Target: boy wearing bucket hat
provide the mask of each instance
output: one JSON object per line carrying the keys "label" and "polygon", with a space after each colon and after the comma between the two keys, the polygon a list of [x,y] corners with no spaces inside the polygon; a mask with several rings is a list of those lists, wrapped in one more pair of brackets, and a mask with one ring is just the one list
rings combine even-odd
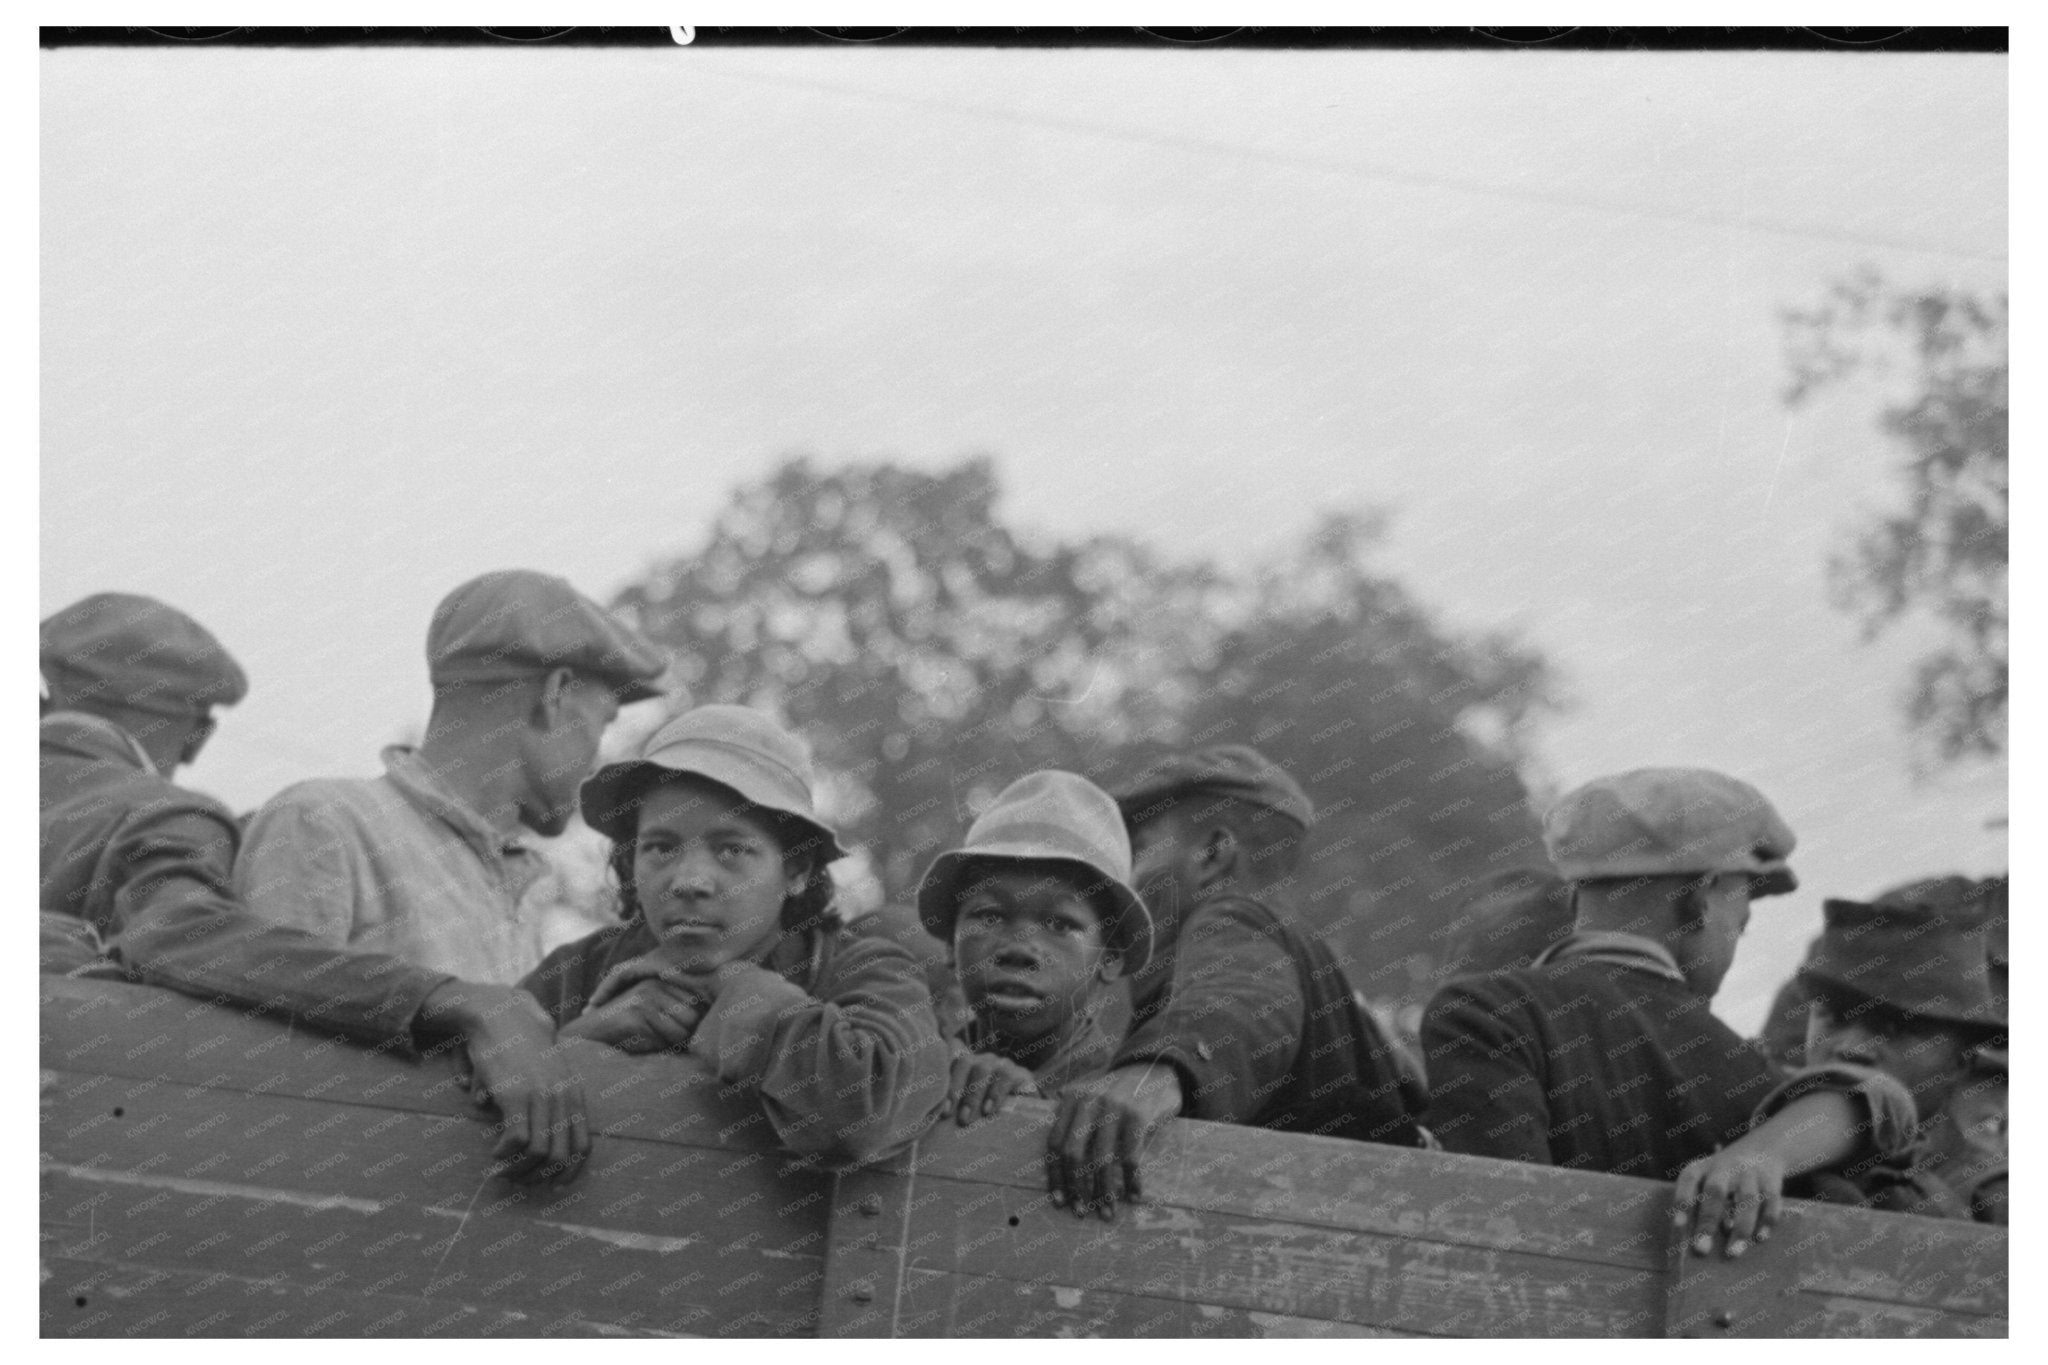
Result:
{"label": "boy wearing bucket hat", "polygon": [[[236,703],[248,686],[239,665],[200,623],[164,603],[133,594],[102,593],[68,607],[42,623],[41,649],[51,708],[41,721],[41,881],[45,970],[99,955],[99,947],[131,977],[205,1000],[251,1007],[408,1054],[456,1039],[465,1047],[479,1096],[488,1095],[504,1121],[496,1155],[512,1178],[572,1179],[589,1147],[583,1094],[538,1010],[512,987],[464,981],[390,955],[347,948],[249,912],[230,889],[239,828],[221,804],[169,780],[177,766],[192,759],[212,730],[209,707]],[[75,932],[53,944],[52,928],[69,924]]]}
{"label": "boy wearing bucket hat", "polygon": [[1639,769],[1594,781],[1564,796],[1546,815],[1543,832],[1552,864],[1571,885],[1576,928],[1526,966],[1454,980],[1436,993],[1426,1009],[1422,1034],[1431,1089],[1427,1122],[1447,1150],[1670,1181],[1689,1162],[1738,1137],[1778,1075],[1761,1050],[1714,1016],[1709,1008],[1748,920],[1751,898],[1788,892],[1796,884],[1787,862],[1795,836],[1760,792],[1737,779],[1702,769]]}
{"label": "boy wearing bucket hat", "polygon": [[1071,1085],[1060,1094],[1047,1148],[1048,1186],[1054,1203],[1109,1219],[1122,1199],[1141,1197],[1140,1160],[1149,1136],[1168,1119],[1180,1116],[1412,1146],[1424,1141],[1413,1115],[1422,1097],[1388,1040],[1364,1009],[1326,945],[1303,925],[1292,903],[1294,874],[1313,814],[1313,805],[1291,777],[1253,748],[1229,745],[1166,757],[1116,792],[1133,848],[1136,883],[1154,923],[1153,952],[1132,977],[1133,1024],[1106,1074]]}
{"label": "boy wearing bucket hat", "polygon": [[[2006,1222],[2004,1122],[2006,1020],[1991,991],[1985,945],[1987,904],[1971,896],[1938,898],[1944,887],[1931,881],[1901,888],[1871,903],[1834,899],[1824,902],[1825,927],[1799,977],[1810,998],[1807,1062],[1757,1106],[1754,1129],[1721,1151],[1688,1165],[1678,1182],[1673,1220],[1693,1227],[1695,1252],[1711,1252],[1716,1232],[1726,1233],[1725,1254],[1738,1257],[1750,1240],[1768,1237],[1784,1193],[1899,1212],[2000,1223]],[[1987,1109],[1988,1136],[1961,1116]]]}
{"label": "boy wearing bucket hat", "polygon": [[845,855],[834,832],[814,810],[812,761],[802,741],[759,712],[733,705],[706,705],[675,717],[648,737],[637,759],[603,767],[581,790],[586,821],[615,842],[612,862],[628,921],[558,949],[521,983],[557,1023],[562,1037],[586,1037],[631,1052],[684,1051],[703,1060],[722,1083],[756,1094],[784,1147],[843,1167],[872,1160],[915,1139],[943,1108],[949,1065],[922,969],[884,910],[846,924],[837,916],[828,864]]}
{"label": "boy wearing bucket hat", "polygon": [[950,945],[970,1016],[955,1049],[949,1100],[961,1127],[998,1112],[1012,1093],[1054,1095],[1068,1083],[1106,1071],[1119,1042],[1127,1006],[1120,996],[1120,978],[1142,967],[1151,952],[1151,922],[1143,904],[1131,888],[1130,844],[1115,802],[1086,778],[1051,769],[1026,775],[1007,787],[970,827],[963,845],[937,856],[917,890],[920,919],[931,935]]}
{"label": "boy wearing bucket hat", "polygon": [[391,746],[383,752],[384,774],[374,779],[324,779],[296,784],[273,797],[253,816],[236,869],[237,892],[253,911],[341,944],[381,951],[466,979],[511,985],[540,962],[548,864],[529,836],[561,834],[574,812],[578,786],[595,765],[601,736],[621,705],[654,697],[663,662],[651,645],[560,578],[527,570],[488,573],[456,588],[437,606],[428,631],[427,654],[434,697],[425,735],[418,747]]}

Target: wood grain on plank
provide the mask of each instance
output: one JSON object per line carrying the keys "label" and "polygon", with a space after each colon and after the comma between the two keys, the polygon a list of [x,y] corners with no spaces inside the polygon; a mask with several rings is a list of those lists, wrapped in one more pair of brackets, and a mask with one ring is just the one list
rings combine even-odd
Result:
{"label": "wood grain on plank", "polygon": [[1673,1280],[1667,1324],[1670,1335],[1705,1337],[1945,1337],[2006,1335],[2008,1303],[2007,1235],[2004,1229],[1971,1223],[1790,1200],[1770,1241],[1753,1243],[1741,1258],[1692,1254],[1683,1229],[1670,1233]]}
{"label": "wood grain on plank", "polygon": [[1005,1211],[987,1201],[988,1187],[931,1176],[920,1169],[907,1246],[909,1268],[1028,1282],[1082,1285],[1119,1294],[1171,1298],[1218,1307],[1424,1333],[1548,1336],[1639,1336],[1659,1334],[1666,1287],[1661,1273],[1557,1258],[1154,1204],[1126,1209],[1114,1224],[1080,1219],[1036,1201]]}
{"label": "wood grain on plank", "polygon": [[[1145,1200],[1134,1207],[1179,1207],[1457,1245],[1574,1259],[1612,1267],[1659,1271],[1663,1264],[1671,1187],[1644,1180],[1181,1119],[1167,1127],[1147,1154],[1142,1168]],[[1027,1203],[1045,1203],[1043,1141],[1052,1108],[1043,1101],[1019,1100],[1003,1119],[964,1130],[942,1127],[926,1137],[918,1153],[919,1174],[1012,1189]]]}
{"label": "wood grain on plank", "polygon": [[329,1337],[424,1337],[441,1338],[651,1335],[618,1324],[448,1300],[374,1295],[215,1272],[77,1259],[45,1254],[40,1297],[40,1336],[49,1339],[212,1337],[322,1338]]}
{"label": "wood grain on plank", "polygon": [[1024,1282],[913,1269],[906,1273],[899,1317],[901,1335],[911,1337],[1099,1337],[1122,1338],[1399,1337],[1411,1334],[1359,1324],[1335,1322],[1158,1297],[1122,1294],[1092,1286]]}

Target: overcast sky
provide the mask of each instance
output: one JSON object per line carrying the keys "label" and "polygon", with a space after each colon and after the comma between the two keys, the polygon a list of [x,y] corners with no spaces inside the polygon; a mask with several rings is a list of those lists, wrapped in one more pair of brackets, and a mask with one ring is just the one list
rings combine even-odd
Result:
{"label": "overcast sky", "polygon": [[519,564],[563,573],[598,597],[699,541],[730,490],[794,451],[940,467],[973,452],[996,456],[1012,519],[1050,535],[1131,530],[1169,551],[1246,562],[1295,538],[1325,510],[1381,504],[1396,513],[1387,563],[1457,624],[1518,627],[1556,662],[1576,707],[1543,735],[1540,779],[1565,785],[1648,763],[1717,766],[1759,784],[1799,833],[1800,894],[1763,905],[1718,1008],[1750,1026],[1816,926],[1821,895],[1865,896],[1913,875],[2005,867],[2003,765],[1913,783],[1897,709],[1912,642],[1860,643],[1856,623],[1826,605],[1824,559],[1849,525],[1889,500],[1898,453],[1875,434],[1872,397],[1850,391],[1788,413],[1779,312],[1865,262],[1906,283],[2006,284],[2006,61],[2001,57],[1742,54],[519,50],[448,51],[63,50],[42,54],[42,613],[100,589],[151,592],[197,615],[244,661],[254,685],[189,778],[241,808],[304,775],[375,773],[379,746],[425,718],[424,628],[436,600],[474,573]]}

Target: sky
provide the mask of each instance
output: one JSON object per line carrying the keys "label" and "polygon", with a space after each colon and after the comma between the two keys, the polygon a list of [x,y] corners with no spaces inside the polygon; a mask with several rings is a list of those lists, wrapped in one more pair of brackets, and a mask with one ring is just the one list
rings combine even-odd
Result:
{"label": "sky", "polygon": [[1515,629],[1554,661],[1573,707],[1540,732],[1534,778],[1551,789],[1648,764],[1715,766],[1758,784],[1799,834],[1800,892],[1762,904],[1716,1009],[1751,1027],[1817,927],[1822,896],[1866,896],[1916,875],[2007,867],[2003,763],[1914,779],[1898,701],[1917,642],[1906,633],[1870,644],[1826,598],[1827,554],[1892,495],[1899,454],[1875,430],[1876,394],[1849,389],[1788,410],[1781,312],[1865,264],[1904,284],[2006,287],[2007,65],[2001,56],[1725,53],[754,50],[192,50],[41,53],[40,613],[101,589],[150,592],[201,618],[244,662],[253,685],[187,779],[243,809],[302,776],[375,773],[379,747],[425,720],[424,628],[438,598],[476,572],[519,565],[561,573],[599,598],[701,541],[730,491],[793,453],[940,468],[977,453],[995,457],[1010,519],[1048,538],[1124,530],[1171,554],[1253,564],[1335,509],[1390,509],[1385,565],[1458,627]]}

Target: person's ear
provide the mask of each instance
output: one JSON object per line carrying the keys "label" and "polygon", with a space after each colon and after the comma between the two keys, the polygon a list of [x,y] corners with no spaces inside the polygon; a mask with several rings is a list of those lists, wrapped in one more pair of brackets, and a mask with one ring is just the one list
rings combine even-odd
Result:
{"label": "person's ear", "polygon": [[1225,826],[1213,826],[1202,842],[1197,854],[1198,889],[1205,890],[1235,871],[1239,846],[1234,834]]}
{"label": "person's ear", "polygon": [[1122,976],[1124,967],[1122,955],[1116,951],[1105,949],[1096,969],[1096,976],[1104,985],[1113,982]]}
{"label": "person's ear", "polygon": [[567,713],[576,676],[572,669],[560,667],[546,673],[534,701],[533,718],[540,728],[552,729],[559,724]]}

